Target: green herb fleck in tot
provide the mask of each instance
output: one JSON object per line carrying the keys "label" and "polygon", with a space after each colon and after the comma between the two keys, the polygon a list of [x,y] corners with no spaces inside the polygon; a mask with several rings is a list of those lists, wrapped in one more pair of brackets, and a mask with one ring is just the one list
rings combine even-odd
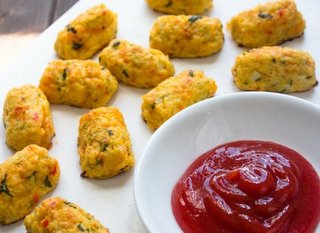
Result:
{"label": "green herb fleck in tot", "polygon": [[68,201],[64,201],[64,205],[65,204],[75,209],[77,209],[76,205],[75,207],[74,204]]}
{"label": "green herb fleck in tot", "polygon": [[116,41],[116,42],[112,44],[112,48],[116,48],[120,45],[120,41]]}
{"label": "green herb fleck in tot", "polygon": [[258,15],[260,18],[265,19],[272,19],[273,17],[273,16],[267,13],[263,13],[261,11]]}
{"label": "green herb fleck in tot", "polygon": [[108,135],[111,136],[114,134],[112,130],[108,130]]}
{"label": "green herb fleck in tot", "polygon": [[193,70],[189,70],[189,76],[194,77],[194,71]]}
{"label": "green herb fleck in tot", "polygon": [[63,80],[65,80],[67,76],[67,69],[66,67],[63,71],[62,76]]}
{"label": "green herb fleck in tot", "polygon": [[5,176],[3,180],[1,181],[0,186],[0,195],[2,192],[10,196],[10,197],[14,197],[13,196],[10,192],[8,188],[6,183],[7,175],[6,173]]}
{"label": "green herb fleck in tot", "polygon": [[129,76],[126,70],[123,70],[122,72],[126,78],[129,78]]}
{"label": "green herb fleck in tot", "polygon": [[200,19],[202,19],[202,16],[195,15],[191,15],[193,16],[190,16],[188,20],[191,24],[195,22]]}
{"label": "green herb fleck in tot", "polygon": [[100,150],[101,152],[105,152],[109,146],[109,144],[107,143],[100,143]]}
{"label": "green herb fleck in tot", "polygon": [[82,46],[83,48],[83,44],[77,43],[78,42],[73,42],[72,47],[73,50],[79,50]]}
{"label": "green herb fleck in tot", "polygon": [[47,175],[45,178],[44,185],[47,187],[51,188],[52,186],[52,185]]}
{"label": "green herb fleck in tot", "polygon": [[86,231],[85,230],[80,222],[77,226],[77,229],[82,232]]}
{"label": "green herb fleck in tot", "polygon": [[25,178],[30,179],[32,177],[34,177],[37,172],[38,171],[33,171],[30,175]]}
{"label": "green herb fleck in tot", "polygon": [[77,30],[75,28],[68,24],[66,27],[67,31],[70,32],[74,33],[75,35],[77,32]]}

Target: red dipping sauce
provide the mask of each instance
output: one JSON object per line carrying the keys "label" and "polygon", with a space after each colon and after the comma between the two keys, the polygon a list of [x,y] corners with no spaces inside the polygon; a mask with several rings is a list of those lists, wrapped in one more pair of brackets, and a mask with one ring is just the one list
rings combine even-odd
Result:
{"label": "red dipping sauce", "polygon": [[216,147],[200,156],[187,170],[175,186],[172,195],[172,206],[174,215],[182,230],[186,233],[310,233],[315,231],[320,219],[320,184],[319,177],[311,165],[297,152],[284,146],[272,142],[258,141],[236,141]]}

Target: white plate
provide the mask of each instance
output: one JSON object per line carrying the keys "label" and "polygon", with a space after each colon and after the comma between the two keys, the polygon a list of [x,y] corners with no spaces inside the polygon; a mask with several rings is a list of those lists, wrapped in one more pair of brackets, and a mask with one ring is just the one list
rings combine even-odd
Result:
{"label": "white plate", "polygon": [[[80,178],[80,169],[77,151],[78,121],[81,115],[89,109],[80,109],[67,106],[52,106],[53,115],[56,132],[50,153],[59,160],[62,169],[61,178],[56,189],[45,197],[60,196],[76,203],[91,213],[113,232],[128,233],[146,233],[145,229],[139,218],[134,204],[132,187],[134,169],[122,175],[109,179],[99,181]],[[38,38],[33,46],[5,72],[0,74],[0,117],[2,113],[3,104],[6,93],[12,88],[28,83],[38,85],[42,72],[50,61],[57,58],[53,49],[53,45],[58,32],[66,26],[76,16],[90,7],[103,2],[112,10],[118,13],[119,21],[117,38],[125,39],[143,46],[148,47],[149,33],[153,22],[160,14],[149,9],[144,0],[81,0],[59,19]],[[244,0],[215,0],[215,6],[207,15],[220,18],[224,26],[225,42],[223,49],[217,54],[206,58],[192,59],[172,59],[177,74],[185,69],[201,69],[209,76],[216,80],[218,87],[217,96],[240,91],[233,85],[232,76],[230,70],[237,55],[244,50],[238,47],[232,40],[226,29],[226,23],[236,14],[267,0],[254,0],[250,1]],[[140,113],[141,97],[147,90],[120,85],[119,90],[109,104],[119,108],[123,114],[131,136],[133,148],[138,163],[145,145],[152,134],[141,118]],[[296,0],[298,7],[303,14],[307,22],[307,27],[303,37],[283,44],[285,46],[308,51],[319,64],[320,60],[320,32],[319,28],[320,16],[317,9],[320,9],[320,1],[308,0]],[[0,123],[0,162],[4,161],[15,152],[9,149],[5,143],[3,125]],[[295,94],[295,95],[320,105],[320,85],[307,92]],[[9,226],[0,226],[0,233],[16,233],[25,232],[22,220]]]}
{"label": "white plate", "polygon": [[[295,97],[271,93],[264,93],[248,92],[246,93],[235,93],[203,101],[188,108],[173,117],[158,129],[149,141],[136,170],[134,183],[135,199],[141,217],[148,230],[153,233],[174,232],[182,232],[176,222],[172,212],[171,203],[171,195],[174,186],[185,171],[197,157],[215,146],[228,142],[239,140],[261,140],[272,141],[289,147],[299,152],[310,162],[319,174],[320,170],[320,161],[319,156],[320,146],[319,142],[320,132],[320,107]],[[316,232],[320,233],[320,226]]]}

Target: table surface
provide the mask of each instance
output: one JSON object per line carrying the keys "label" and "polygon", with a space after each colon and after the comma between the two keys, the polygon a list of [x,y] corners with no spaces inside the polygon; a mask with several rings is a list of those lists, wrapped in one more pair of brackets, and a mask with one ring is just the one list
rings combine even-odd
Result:
{"label": "table surface", "polygon": [[37,38],[39,34],[43,31],[79,0],[27,0],[29,1],[21,0],[0,0],[0,70],[8,65],[15,60],[17,56]]}

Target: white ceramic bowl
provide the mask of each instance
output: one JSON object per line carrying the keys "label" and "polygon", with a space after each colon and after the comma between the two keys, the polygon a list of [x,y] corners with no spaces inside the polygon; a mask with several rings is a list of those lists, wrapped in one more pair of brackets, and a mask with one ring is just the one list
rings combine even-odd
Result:
{"label": "white ceramic bowl", "polygon": [[[319,174],[320,168],[320,161],[319,157],[320,145],[319,141],[320,135],[320,107],[304,100],[287,95],[281,94],[257,92],[241,92],[222,96],[203,101],[188,108],[177,114],[160,127],[154,134],[149,141],[140,160],[135,172],[134,183],[134,192],[136,205],[141,218],[148,231],[152,233],[171,233],[182,232],[176,222],[171,209],[171,196],[172,190],[177,181],[192,162],[200,155],[217,145],[227,142],[244,139],[253,140],[266,140],[285,145],[299,152],[310,162]],[[320,227],[318,226],[316,233],[320,233]]]}

